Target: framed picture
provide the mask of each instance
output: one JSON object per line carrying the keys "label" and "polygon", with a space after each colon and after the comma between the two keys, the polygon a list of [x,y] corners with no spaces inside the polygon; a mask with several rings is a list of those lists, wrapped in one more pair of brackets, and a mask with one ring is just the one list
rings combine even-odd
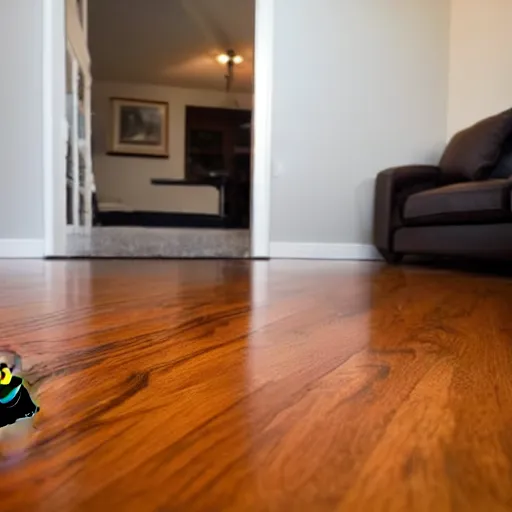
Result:
{"label": "framed picture", "polygon": [[111,138],[109,154],[128,156],[169,158],[168,148],[169,110],[168,103],[142,100],[119,98],[111,98]]}

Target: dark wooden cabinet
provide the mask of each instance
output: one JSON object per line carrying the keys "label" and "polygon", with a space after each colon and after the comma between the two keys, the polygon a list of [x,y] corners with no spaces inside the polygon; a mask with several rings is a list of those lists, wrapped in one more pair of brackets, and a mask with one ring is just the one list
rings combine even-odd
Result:
{"label": "dark wooden cabinet", "polygon": [[189,106],[186,110],[186,179],[192,181],[196,180],[201,181],[210,178],[224,178],[226,183],[225,203],[224,207],[228,223],[233,227],[249,227],[251,159],[251,110],[242,110]]}

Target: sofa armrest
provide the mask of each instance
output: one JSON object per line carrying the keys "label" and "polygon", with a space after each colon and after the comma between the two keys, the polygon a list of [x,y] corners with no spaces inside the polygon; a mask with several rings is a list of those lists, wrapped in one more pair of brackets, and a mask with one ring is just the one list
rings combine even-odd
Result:
{"label": "sofa armrest", "polygon": [[375,187],[374,224],[374,242],[376,246],[383,255],[393,253],[392,238],[393,232],[402,225],[401,212],[406,199],[411,194],[436,187],[439,181],[440,171],[438,167],[426,165],[413,165],[393,168],[382,171],[377,175]]}

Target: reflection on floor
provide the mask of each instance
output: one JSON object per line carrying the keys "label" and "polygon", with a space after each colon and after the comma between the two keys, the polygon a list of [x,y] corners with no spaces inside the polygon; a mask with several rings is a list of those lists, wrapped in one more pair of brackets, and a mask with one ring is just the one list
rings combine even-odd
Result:
{"label": "reflection on floor", "polygon": [[2,512],[38,510],[73,511],[349,511],[506,511],[512,502],[512,279],[444,270],[385,266],[381,263],[205,261],[79,261],[0,261],[0,319],[3,346],[19,352],[38,389],[41,411],[35,418],[35,429],[25,430],[16,444],[0,431],[0,491]]}
{"label": "reflection on floor", "polygon": [[73,257],[115,257],[124,258],[137,257],[188,258],[192,257],[233,258],[247,258],[250,254],[250,236],[248,230],[232,230],[197,228],[153,228],[131,227],[93,227],[90,234],[69,234],[67,239],[68,251],[67,255]]}

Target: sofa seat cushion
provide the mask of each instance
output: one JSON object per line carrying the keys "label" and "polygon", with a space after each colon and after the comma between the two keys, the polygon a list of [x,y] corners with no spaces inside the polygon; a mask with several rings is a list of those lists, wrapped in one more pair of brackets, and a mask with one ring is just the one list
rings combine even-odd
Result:
{"label": "sofa seat cushion", "polygon": [[410,196],[406,201],[403,212],[404,225],[434,225],[483,223],[510,220],[512,216],[510,205],[510,199],[512,187],[512,180],[496,179],[479,182],[465,182],[441,187],[417,193]]}

